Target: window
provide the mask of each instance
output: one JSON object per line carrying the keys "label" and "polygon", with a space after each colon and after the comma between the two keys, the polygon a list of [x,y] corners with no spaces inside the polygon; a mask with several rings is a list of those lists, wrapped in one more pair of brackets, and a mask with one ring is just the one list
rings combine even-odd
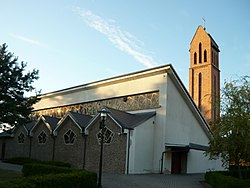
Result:
{"label": "window", "polygon": [[216,121],[217,111],[217,102],[218,104],[217,97],[217,80],[215,74],[214,77],[214,89],[213,93],[214,91],[213,102],[214,107],[213,112],[214,119],[212,120]]}
{"label": "window", "polygon": [[43,144],[46,143],[47,137],[46,133],[43,131],[39,134],[38,138],[38,142],[39,144]]}
{"label": "window", "polygon": [[[109,128],[105,127],[103,129],[103,143],[106,144],[110,144],[114,136],[114,134]],[[101,134],[102,130],[101,130],[96,134],[99,145],[101,142]]]}
{"label": "window", "polygon": [[194,71],[192,68],[191,73],[191,95],[193,99],[194,96]]}
{"label": "window", "polygon": [[207,62],[207,52],[208,51],[204,50],[204,62]]}
{"label": "window", "polygon": [[197,64],[197,53],[195,51],[194,56],[194,64]]}
{"label": "window", "polygon": [[201,99],[202,95],[201,97],[202,93],[202,75],[203,74],[199,73],[198,80],[198,107],[201,111]]}
{"label": "window", "polygon": [[18,142],[19,144],[23,144],[24,143],[24,139],[25,135],[22,133],[21,132],[18,136]]}
{"label": "window", "polygon": [[71,130],[68,130],[64,135],[64,140],[65,144],[73,144],[76,138],[76,134]]}
{"label": "window", "polygon": [[203,44],[199,43],[199,63],[202,63],[202,45]]}
{"label": "window", "polygon": [[215,53],[215,66],[219,67],[217,66],[219,66],[218,63],[219,59],[218,61],[218,53]]}

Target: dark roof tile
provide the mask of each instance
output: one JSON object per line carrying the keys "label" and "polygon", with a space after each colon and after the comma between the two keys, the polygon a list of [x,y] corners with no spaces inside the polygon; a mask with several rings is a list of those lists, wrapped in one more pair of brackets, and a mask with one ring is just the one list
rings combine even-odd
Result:
{"label": "dark roof tile", "polygon": [[156,112],[147,112],[135,114],[132,114],[124,111],[118,110],[108,107],[102,107],[104,108],[108,111],[113,118],[124,128],[128,129],[132,129],[136,127],[144,122],[150,118],[156,115]]}
{"label": "dark roof tile", "polygon": [[80,114],[76,112],[69,112],[76,122],[83,128],[84,128],[86,127],[88,123],[93,117],[89,115]]}
{"label": "dark roof tile", "polygon": [[48,124],[49,124],[52,130],[53,130],[57,127],[57,123],[58,123],[60,119],[58,118],[47,116],[43,116]]}
{"label": "dark roof tile", "polygon": [[12,136],[11,132],[7,131],[4,131],[0,133],[0,138],[7,138]]}
{"label": "dark roof tile", "polygon": [[210,37],[212,45],[218,52],[220,52],[218,44],[216,43],[212,36],[208,33],[209,38]]}
{"label": "dark roof tile", "polygon": [[25,124],[26,125],[24,125],[27,130],[29,131],[35,126],[36,122],[35,120],[34,120],[30,122]]}

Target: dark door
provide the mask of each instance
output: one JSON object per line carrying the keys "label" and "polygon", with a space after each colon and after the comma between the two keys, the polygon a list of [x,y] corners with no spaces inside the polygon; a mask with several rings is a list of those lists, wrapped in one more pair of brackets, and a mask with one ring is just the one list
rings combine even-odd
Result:
{"label": "dark door", "polygon": [[180,174],[182,169],[181,168],[181,152],[172,152],[172,158],[171,173],[174,174]]}

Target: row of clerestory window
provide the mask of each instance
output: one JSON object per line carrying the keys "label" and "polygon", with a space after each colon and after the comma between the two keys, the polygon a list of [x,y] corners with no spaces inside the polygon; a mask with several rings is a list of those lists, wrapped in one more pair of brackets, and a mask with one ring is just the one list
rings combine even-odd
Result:
{"label": "row of clerestory window", "polygon": [[[197,58],[200,64],[202,63],[202,55],[203,57],[204,62],[207,62],[207,52],[206,48],[203,52],[202,49],[202,43],[199,43],[199,51],[197,56],[197,52],[194,53],[194,64],[197,64]],[[198,56],[198,58],[196,57]]]}
{"label": "row of clerestory window", "polygon": [[[63,137],[64,141],[65,144],[69,145],[74,144],[74,143],[76,139],[76,135],[70,128],[64,135]],[[38,143],[41,144],[45,144],[48,138],[48,135],[43,131],[38,135],[37,139],[38,137]],[[18,135],[17,140],[19,144],[24,144],[25,140],[25,136],[22,132]]]}

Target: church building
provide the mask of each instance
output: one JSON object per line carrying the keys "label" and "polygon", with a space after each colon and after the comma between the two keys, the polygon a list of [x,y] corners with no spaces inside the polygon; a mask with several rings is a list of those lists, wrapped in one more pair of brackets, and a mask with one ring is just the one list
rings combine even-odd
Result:
{"label": "church building", "polygon": [[41,100],[34,105],[33,115],[36,120],[24,126],[20,126],[9,132],[5,132],[0,135],[0,152],[1,159],[16,157],[28,157],[43,160],[53,160],[67,162],[74,167],[97,172],[99,168],[99,164],[101,132],[100,126],[101,116],[100,110],[108,111],[103,130],[104,137],[103,156],[103,172],[109,173],[126,174],[165,173],[179,174],[184,173],[198,173],[221,169],[221,160],[210,160],[203,154],[208,148],[208,144],[212,136],[208,122],[217,118],[220,110],[214,105],[219,93],[219,47],[213,39],[202,26],[199,26],[191,42],[190,47],[189,93],[174,69],[170,64],[139,71],[61,90],[41,95]]}

